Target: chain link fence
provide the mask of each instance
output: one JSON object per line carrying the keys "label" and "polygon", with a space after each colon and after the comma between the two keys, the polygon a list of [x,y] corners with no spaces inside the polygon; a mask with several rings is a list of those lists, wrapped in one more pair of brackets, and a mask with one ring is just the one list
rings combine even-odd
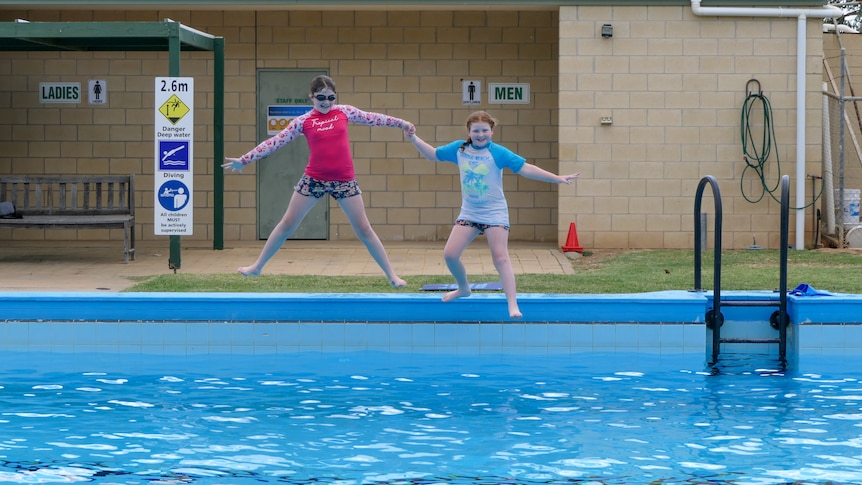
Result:
{"label": "chain link fence", "polygon": [[[829,64],[825,63],[828,80],[824,83],[823,98],[822,191],[820,195],[820,208],[817,219],[821,239],[819,243],[830,247],[851,248],[862,248],[862,225],[859,214],[860,198],[862,191],[862,139],[860,135],[862,124],[862,97],[856,95],[850,78],[846,60],[846,50],[841,48],[839,76],[833,76]],[[814,183],[817,177],[811,176]]]}

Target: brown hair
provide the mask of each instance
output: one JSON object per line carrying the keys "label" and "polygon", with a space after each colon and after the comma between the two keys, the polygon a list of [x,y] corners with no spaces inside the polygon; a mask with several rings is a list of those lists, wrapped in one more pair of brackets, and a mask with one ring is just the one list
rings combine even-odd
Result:
{"label": "brown hair", "polygon": [[314,78],[311,82],[310,89],[310,94],[313,94],[327,88],[331,89],[334,92],[336,92],[335,82],[328,76],[324,75],[319,75]]}
{"label": "brown hair", "polygon": [[[496,124],[496,121],[491,115],[484,111],[476,111],[468,116],[466,123],[465,123],[469,133],[470,128],[473,123],[481,122],[488,123],[492,131]],[[460,150],[462,151],[473,142],[472,141],[468,134],[466,141],[461,145]]]}

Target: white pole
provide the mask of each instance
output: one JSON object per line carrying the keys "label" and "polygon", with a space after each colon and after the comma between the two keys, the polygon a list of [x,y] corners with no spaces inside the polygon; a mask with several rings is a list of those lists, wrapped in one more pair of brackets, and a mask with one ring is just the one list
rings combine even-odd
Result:
{"label": "white pole", "polygon": [[[806,87],[806,71],[805,67],[807,27],[807,16],[799,15],[797,22],[797,69],[796,118],[796,161],[796,198],[795,207],[800,208],[805,206],[806,159],[805,152],[806,105],[805,101]],[[799,250],[804,249],[805,212],[797,208],[795,216],[796,231],[795,242],[795,248]]]}
{"label": "white pole", "polygon": [[[823,94],[823,176],[822,181],[823,185],[824,197],[826,229],[826,234],[831,236],[835,234],[835,211],[833,187],[832,156],[831,124],[829,102],[829,98]],[[825,94],[828,90],[827,83],[823,82],[823,89]]]}

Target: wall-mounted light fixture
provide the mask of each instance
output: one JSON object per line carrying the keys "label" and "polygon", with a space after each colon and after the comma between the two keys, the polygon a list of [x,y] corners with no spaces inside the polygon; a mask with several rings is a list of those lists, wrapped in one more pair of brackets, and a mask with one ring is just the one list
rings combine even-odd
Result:
{"label": "wall-mounted light fixture", "polygon": [[610,24],[604,24],[601,29],[601,36],[604,38],[611,38],[613,35],[613,26]]}

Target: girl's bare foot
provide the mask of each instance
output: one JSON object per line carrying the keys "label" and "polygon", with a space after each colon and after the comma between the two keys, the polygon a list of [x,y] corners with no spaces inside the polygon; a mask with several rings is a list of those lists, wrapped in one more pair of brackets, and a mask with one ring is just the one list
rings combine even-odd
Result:
{"label": "girl's bare foot", "polygon": [[463,297],[467,297],[471,295],[471,291],[469,288],[465,289],[460,289],[451,291],[445,294],[442,299],[443,302],[447,302]]}
{"label": "girl's bare foot", "polygon": [[390,284],[394,287],[398,288],[402,288],[406,287],[407,283],[406,281],[396,276],[396,277],[390,279]]}
{"label": "girl's bare foot", "polygon": [[254,266],[248,266],[244,267],[237,268],[237,272],[244,276],[256,276],[260,275],[260,270],[255,268]]}
{"label": "girl's bare foot", "polygon": [[509,308],[510,318],[513,319],[519,319],[523,317],[523,315],[517,305],[515,305],[513,309],[512,307]]}

